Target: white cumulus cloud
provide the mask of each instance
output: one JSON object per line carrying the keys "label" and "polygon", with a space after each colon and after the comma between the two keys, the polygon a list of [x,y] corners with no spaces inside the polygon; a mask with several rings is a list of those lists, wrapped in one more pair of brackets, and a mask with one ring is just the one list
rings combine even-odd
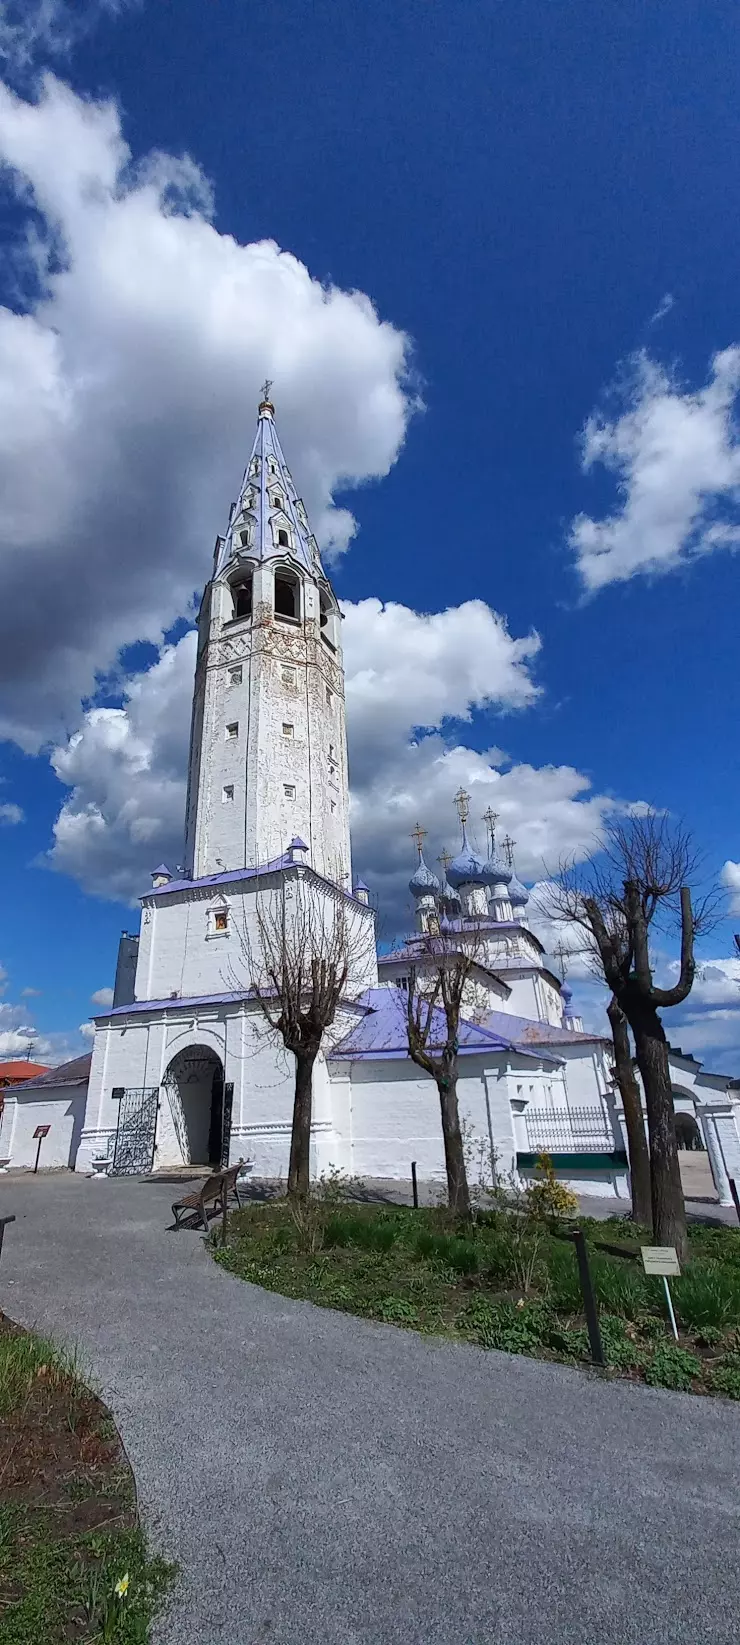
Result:
{"label": "white cumulus cloud", "polygon": [[[516,836],[519,873],[532,877],[542,873],[543,860],[557,861],[561,854],[589,853],[609,801],[590,792],[587,779],[571,767],[514,765],[496,748],[479,753],[458,740],[461,727],[473,709],[505,712],[525,707],[538,693],[529,669],[539,647],[536,637],[512,638],[501,618],[479,601],[430,615],[375,600],[343,605],[354,867],[371,882],[389,916],[405,919],[413,851],[409,836],[418,816],[427,828],[430,862],[446,844],[455,846],[458,825],[451,799],[461,783],[472,792],[472,831],[485,838],[480,816],[490,803],[501,815],[501,828]],[[56,825],[50,863],[99,895],[132,900],[148,887],[148,872],[162,859],[174,865],[181,860],[195,637],[191,632],[176,645],[164,648],[154,668],[130,681],[122,708],[89,710],[80,729],[51,755],[55,771],[70,790]]]}
{"label": "white cumulus cloud", "polygon": [[111,987],[104,987],[95,991],[91,996],[91,1003],[105,1009],[113,1005],[114,992]]}
{"label": "white cumulus cloud", "polygon": [[0,825],[10,826],[14,826],[19,824],[25,820],[25,815],[22,808],[18,805],[12,802],[4,802],[0,804]]}
{"label": "white cumulus cloud", "polygon": [[729,893],[729,904],[728,911],[731,915],[740,914],[740,864],[728,858],[720,873],[720,882]]}
{"label": "white cumulus cloud", "polygon": [[585,471],[600,465],[617,478],[618,507],[600,520],[581,513],[572,523],[570,541],[585,589],[590,592],[641,573],[663,574],[696,557],[720,549],[737,548],[740,543],[740,444],[735,412],[740,380],[740,346],[734,345],[713,356],[708,384],[697,390],[688,389],[644,352],[636,356],[607,409],[595,412],[586,423],[582,440],[582,463]]}
{"label": "white cumulus cloud", "polygon": [[367,296],[323,284],[296,258],[271,242],[242,245],[209,221],[209,186],[192,160],[159,154],[133,165],[115,106],[80,98],[56,78],[47,75],[37,102],[25,101],[0,86],[0,159],[27,215],[28,237],[15,256],[26,304],[0,310],[0,729],[30,751],[72,729],[99,676],[115,669],[121,648],[141,639],[158,644],[201,586],[216,530],[223,527],[248,453],[259,386],[265,374],[273,379],[282,436],[319,540],[331,556],[346,547],[356,526],[349,509],[334,506],[333,493],[386,474],[398,454],[414,401],[405,388],[409,340],[377,314]]}

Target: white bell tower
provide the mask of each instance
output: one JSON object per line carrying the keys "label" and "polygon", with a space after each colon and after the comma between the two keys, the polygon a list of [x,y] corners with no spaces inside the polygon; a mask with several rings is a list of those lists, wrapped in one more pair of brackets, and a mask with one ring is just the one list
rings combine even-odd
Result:
{"label": "white bell tower", "polygon": [[347,890],[351,889],[348,782],[340,611],[280,446],[267,382],[258,411],[257,434],[226,535],[217,539],[212,578],[205,590],[198,620],[198,647],[191,731],[186,822],[186,872],[194,879],[267,863],[281,856],[294,840],[304,842],[310,867]]}

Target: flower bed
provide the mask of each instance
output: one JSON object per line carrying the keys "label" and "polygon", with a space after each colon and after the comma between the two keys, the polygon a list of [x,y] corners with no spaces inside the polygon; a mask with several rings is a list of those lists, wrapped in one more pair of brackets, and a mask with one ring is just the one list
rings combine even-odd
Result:
{"label": "flower bed", "polygon": [[149,1558],[137,1517],[134,1481],[115,1426],[103,1403],[84,1384],[73,1361],[45,1340],[24,1331],[0,1315],[0,1637],[5,1645],[57,1645],[73,1641],[141,1645],[149,1638],[149,1623],[173,1575],[164,1561]]}
{"label": "flower bed", "polygon": [[[477,1212],[471,1223],[454,1225],[446,1212],[317,1200],[300,1209],[283,1200],[244,1209],[231,1215],[226,1249],[211,1240],[215,1260],[237,1276],[289,1296],[424,1332],[441,1333],[476,1345],[572,1363],[588,1363],[590,1355],[573,1242],[562,1238],[563,1223],[504,1211]],[[690,1266],[671,1286],[681,1337],[676,1345],[667,1319],[662,1281],[643,1273],[637,1246],[650,1240],[624,1221],[598,1222],[578,1221],[587,1238],[605,1352],[610,1373],[669,1388],[740,1399],[740,1230],[693,1228]],[[606,1243],[625,1253],[619,1256],[599,1248]]]}

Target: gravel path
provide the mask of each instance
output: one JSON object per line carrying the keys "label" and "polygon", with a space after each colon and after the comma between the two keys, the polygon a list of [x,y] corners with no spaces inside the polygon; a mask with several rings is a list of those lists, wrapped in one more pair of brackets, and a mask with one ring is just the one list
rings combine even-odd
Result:
{"label": "gravel path", "polygon": [[178,1592],[157,1636],[160,1645],[575,1645],[726,1645],[737,1639],[740,1448],[740,1409],[728,1404],[601,1382],[575,1371],[431,1340],[282,1299],[236,1281],[213,1266],[197,1233],[165,1233],[176,1188],[160,1183],[94,1181],[61,1175],[0,1181],[0,1216],[15,1211],[0,1265],[0,1303],[12,1317],[77,1342],[116,1416],[137,1476],[143,1513],[156,1547],[180,1562]]}

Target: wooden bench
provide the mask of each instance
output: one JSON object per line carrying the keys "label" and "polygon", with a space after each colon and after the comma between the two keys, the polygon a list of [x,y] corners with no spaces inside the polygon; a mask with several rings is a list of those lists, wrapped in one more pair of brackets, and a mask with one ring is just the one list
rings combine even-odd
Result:
{"label": "wooden bench", "polygon": [[238,1163],[230,1167],[211,1174],[199,1188],[181,1198],[173,1204],[172,1210],[176,1228],[180,1226],[180,1216],[187,1212],[197,1212],[204,1229],[208,1229],[208,1207],[213,1206],[215,1213],[222,1212],[232,1196],[240,1208],[241,1202],[237,1182],[238,1176],[246,1162],[241,1158]]}

